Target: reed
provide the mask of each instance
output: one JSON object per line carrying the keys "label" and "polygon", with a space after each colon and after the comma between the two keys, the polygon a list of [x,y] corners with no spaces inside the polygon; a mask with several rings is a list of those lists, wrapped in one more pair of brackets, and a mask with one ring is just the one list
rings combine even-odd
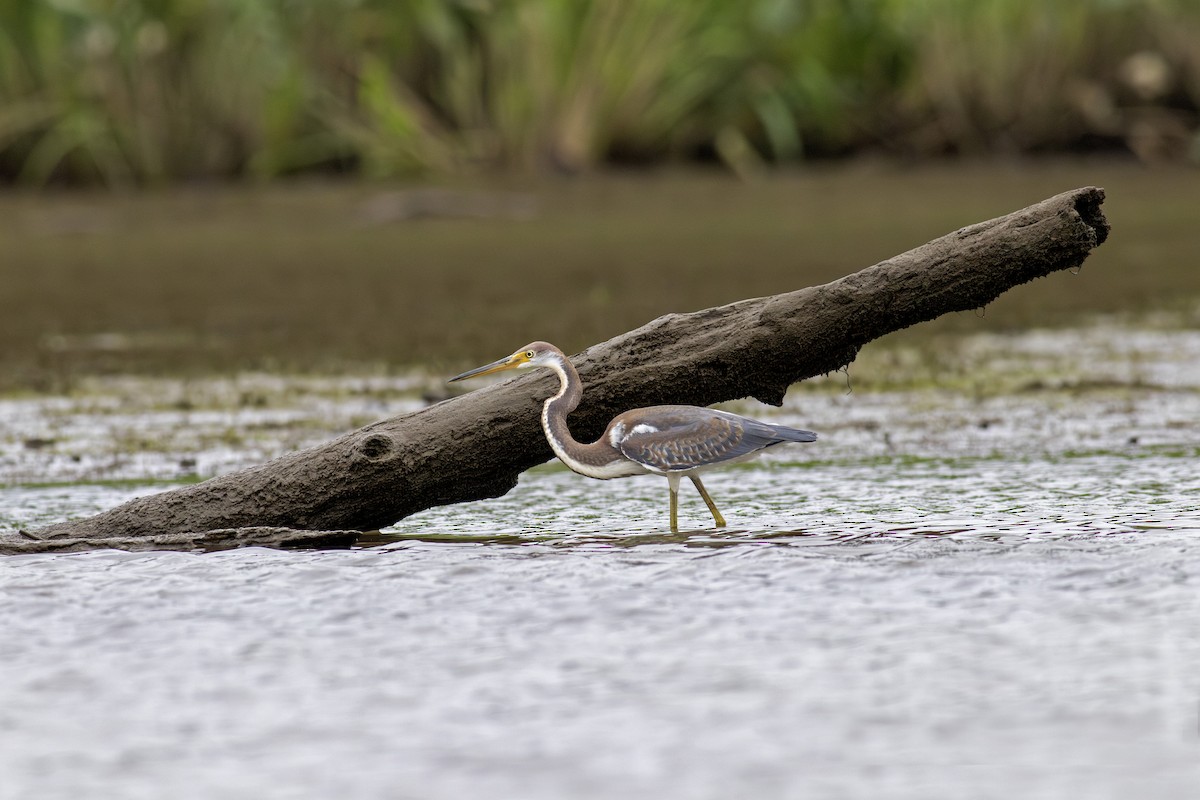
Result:
{"label": "reed", "polygon": [[312,170],[341,170],[368,176],[463,173],[483,169],[574,172],[617,161],[718,160],[747,173],[761,164],[874,150],[910,154],[1038,152],[1100,146],[1129,149],[1147,160],[1197,158],[1200,99],[1200,5],[1190,0],[976,0],[827,0],[808,4],[789,0],[395,0],[259,0],[6,0],[0,4],[0,180],[36,184],[59,181],[120,185],[231,177],[267,178]]}

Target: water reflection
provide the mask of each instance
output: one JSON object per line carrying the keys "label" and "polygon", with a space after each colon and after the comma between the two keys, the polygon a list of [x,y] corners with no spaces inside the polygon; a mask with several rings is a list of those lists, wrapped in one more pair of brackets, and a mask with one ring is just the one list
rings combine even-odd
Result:
{"label": "water reflection", "polygon": [[[1200,392],[1176,385],[1169,390],[1065,397],[1051,390],[981,398],[927,392],[797,393],[780,413],[780,422],[824,420],[819,446],[706,476],[731,525],[715,531],[698,496],[682,496],[680,534],[667,532],[667,490],[661,478],[595,482],[559,469],[534,469],[504,498],[423,511],[347,550],[288,552],[253,548],[212,554],[99,552],[0,558],[0,770],[13,797],[140,796],[214,797],[236,786],[244,796],[384,797],[402,790],[418,797],[562,798],[653,797],[1143,797],[1190,800],[1200,782],[1200,479],[1193,425]],[[0,487],[0,523],[12,527],[90,513],[161,487],[161,483]],[[52,448],[19,451],[9,468],[33,471]]]}
{"label": "water reflection", "polygon": [[[1195,498],[1199,484],[1190,458],[1096,456],[1036,461],[969,457],[942,464],[846,464],[805,470],[803,490],[798,493],[793,472],[766,464],[712,474],[708,480],[730,506],[730,529],[694,528],[672,536],[664,530],[660,481],[644,479],[604,483],[589,481],[564,471],[534,472],[506,497],[462,507],[425,511],[385,531],[380,540],[469,541],[508,545],[535,544],[558,547],[671,545],[682,547],[723,547],[756,543],[790,547],[845,546],[866,540],[895,543],[918,539],[937,539],[975,546],[1154,530],[1189,530],[1200,527],[1200,509]],[[698,501],[689,507],[692,520],[703,520]]]}

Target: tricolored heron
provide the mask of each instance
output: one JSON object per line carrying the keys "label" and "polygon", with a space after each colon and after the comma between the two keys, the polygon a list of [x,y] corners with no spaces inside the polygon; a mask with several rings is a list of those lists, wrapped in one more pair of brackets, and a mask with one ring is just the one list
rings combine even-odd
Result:
{"label": "tricolored heron", "polygon": [[682,476],[689,477],[711,512],[717,528],[727,524],[697,475],[703,469],[753,458],[765,449],[786,442],[813,442],[817,437],[816,433],[767,423],[723,411],[689,405],[667,405],[639,408],[621,413],[610,422],[602,437],[589,445],[574,440],[565,419],[581,403],[582,383],[570,360],[556,347],[544,342],[533,342],[504,358],[453,377],[452,382],[505,370],[547,367],[559,376],[560,390],[544,402],[540,423],[553,452],[573,471],[593,478],[610,479],[650,473],[667,477],[670,491],[670,528],[677,533],[678,486]]}

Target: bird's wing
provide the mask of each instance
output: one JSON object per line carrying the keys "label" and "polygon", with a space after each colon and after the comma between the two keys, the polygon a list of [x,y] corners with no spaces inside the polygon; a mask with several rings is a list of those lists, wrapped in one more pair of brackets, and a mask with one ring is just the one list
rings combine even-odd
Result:
{"label": "bird's wing", "polygon": [[659,406],[628,412],[614,419],[612,444],[627,458],[650,469],[661,472],[684,471],[746,457],[766,447],[786,441],[809,441],[816,436],[808,432],[796,431],[812,438],[787,435],[791,430],[725,412],[693,406]]}

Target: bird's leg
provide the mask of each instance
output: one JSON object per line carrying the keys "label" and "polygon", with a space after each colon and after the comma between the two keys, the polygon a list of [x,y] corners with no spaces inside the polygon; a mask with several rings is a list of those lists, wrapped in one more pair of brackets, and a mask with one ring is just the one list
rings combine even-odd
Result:
{"label": "bird's leg", "polygon": [[668,475],[670,495],[670,528],[672,533],[678,533],[678,515],[677,511],[678,507],[678,496],[679,476],[675,475]]}
{"label": "bird's leg", "polygon": [[716,527],[726,527],[726,522],[697,476],[693,475],[690,478],[712,514]]}

